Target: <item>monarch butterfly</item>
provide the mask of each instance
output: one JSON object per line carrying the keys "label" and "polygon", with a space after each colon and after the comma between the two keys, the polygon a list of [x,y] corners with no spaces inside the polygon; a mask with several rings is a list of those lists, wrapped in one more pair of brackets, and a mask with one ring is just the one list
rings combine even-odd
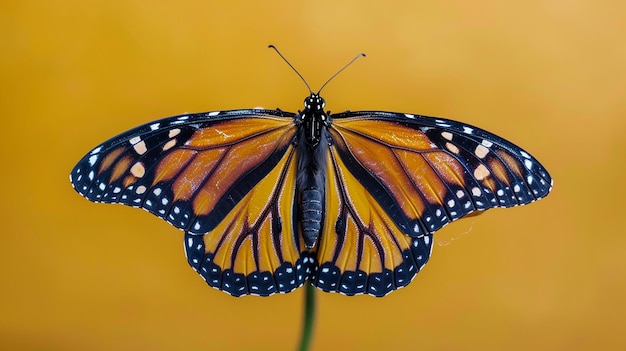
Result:
{"label": "monarch butterfly", "polygon": [[[497,207],[509,207],[527,204],[545,196],[551,191],[552,179],[542,165],[527,152],[500,137],[471,125],[446,119],[410,114],[375,111],[346,112],[333,114],[324,111],[325,102],[318,92],[314,94],[297,70],[311,93],[304,101],[304,110],[294,113],[279,110],[249,109],[186,114],[154,121],[125,132],[99,145],[81,159],[70,174],[70,181],[77,192],[93,202],[116,203],[142,208],[184,231],[184,245],[188,262],[211,286],[234,296],[251,295],[265,296],[293,291],[308,280],[320,290],[348,295],[367,294],[380,297],[409,284],[431,255],[434,232],[449,223],[471,213]],[[350,64],[355,58],[329,79],[322,87]]]}

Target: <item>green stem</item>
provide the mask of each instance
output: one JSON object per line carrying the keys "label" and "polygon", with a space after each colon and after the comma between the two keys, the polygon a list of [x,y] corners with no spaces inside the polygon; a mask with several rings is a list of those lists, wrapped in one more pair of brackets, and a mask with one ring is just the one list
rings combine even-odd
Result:
{"label": "green stem", "polygon": [[316,304],[315,296],[316,290],[314,286],[309,282],[305,282],[305,304],[303,324],[302,334],[300,342],[299,351],[305,351],[309,350],[312,332],[315,316],[315,302]]}

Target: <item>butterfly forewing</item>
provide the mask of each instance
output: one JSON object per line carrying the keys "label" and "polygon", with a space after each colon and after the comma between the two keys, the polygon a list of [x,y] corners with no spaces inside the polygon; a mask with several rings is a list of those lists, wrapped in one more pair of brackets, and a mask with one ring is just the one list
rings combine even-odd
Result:
{"label": "butterfly forewing", "polygon": [[293,141],[296,129],[291,115],[284,116],[276,111],[243,110],[176,116],[151,123],[129,131],[106,142],[94,149],[79,162],[71,173],[70,180],[80,194],[95,202],[118,203],[143,208],[167,221],[178,228],[194,233],[205,233],[213,229],[239,200],[276,165]]}
{"label": "butterfly forewing", "polygon": [[389,213],[390,216],[407,235],[415,236],[434,232],[446,224],[474,211],[498,207],[507,207],[526,204],[541,198],[550,192],[552,180],[539,162],[522,149],[503,139],[476,127],[449,120],[412,115],[364,111],[333,115],[333,123],[331,134],[341,157],[347,161],[346,166]]}

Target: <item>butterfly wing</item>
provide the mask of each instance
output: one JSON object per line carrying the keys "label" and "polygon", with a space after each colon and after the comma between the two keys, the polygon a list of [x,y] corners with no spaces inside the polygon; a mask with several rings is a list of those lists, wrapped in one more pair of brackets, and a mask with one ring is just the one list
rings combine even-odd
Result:
{"label": "butterfly wing", "polygon": [[295,202],[296,163],[293,142],[296,131],[293,114],[264,110],[240,110],[177,116],[150,123],[122,134],[95,148],[80,161],[71,173],[70,180],[77,191],[91,201],[123,204],[142,208],[164,219],[176,227],[185,231],[185,248],[190,265],[202,275],[209,285],[236,296],[247,294],[269,295],[275,292],[288,292],[301,285],[312,268],[299,235],[294,232],[293,217]]}
{"label": "butterfly wing", "polygon": [[317,254],[320,270],[314,275],[314,283],[323,290],[340,292],[349,295],[364,293],[381,296],[408,284],[428,259],[432,248],[432,233],[449,223],[473,212],[496,207],[508,207],[526,204],[548,195],[553,181],[540,163],[522,149],[503,139],[476,127],[449,120],[414,115],[365,111],[334,114],[330,132],[332,141],[329,156],[325,223]]}
{"label": "butterfly wing", "polygon": [[[317,248],[318,269],[312,276],[312,284],[325,291],[352,295],[365,293],[376,296],[383,296],[396,289],[407,285],[428,260],[432,249],[432,234],[425,234],[419,237],[410,237],[400,230],[385,209],[372,194],[373,189],[359,180],[359,174],[353,173],[346,163],[339,150],[342,146],[332,145],[328,154],[328,166],[326,174],[326,182],[327,186],[325,204],[326,212],[323,229]],[[333,138],[337,137],[335,132]]]}

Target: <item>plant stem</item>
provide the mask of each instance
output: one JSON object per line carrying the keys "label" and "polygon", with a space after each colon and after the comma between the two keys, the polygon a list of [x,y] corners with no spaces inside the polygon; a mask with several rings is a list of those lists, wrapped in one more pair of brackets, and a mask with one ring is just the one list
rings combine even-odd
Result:
{"label": "plant stem", "polygon": [[309,282],[305,282],[305,303],[303,323],[301,340],[300,341],[299,351],[308,351],[309,349],[314,321],[315,317],[315,302],[316,304],[315,296],[316,290],[314,286]]}

